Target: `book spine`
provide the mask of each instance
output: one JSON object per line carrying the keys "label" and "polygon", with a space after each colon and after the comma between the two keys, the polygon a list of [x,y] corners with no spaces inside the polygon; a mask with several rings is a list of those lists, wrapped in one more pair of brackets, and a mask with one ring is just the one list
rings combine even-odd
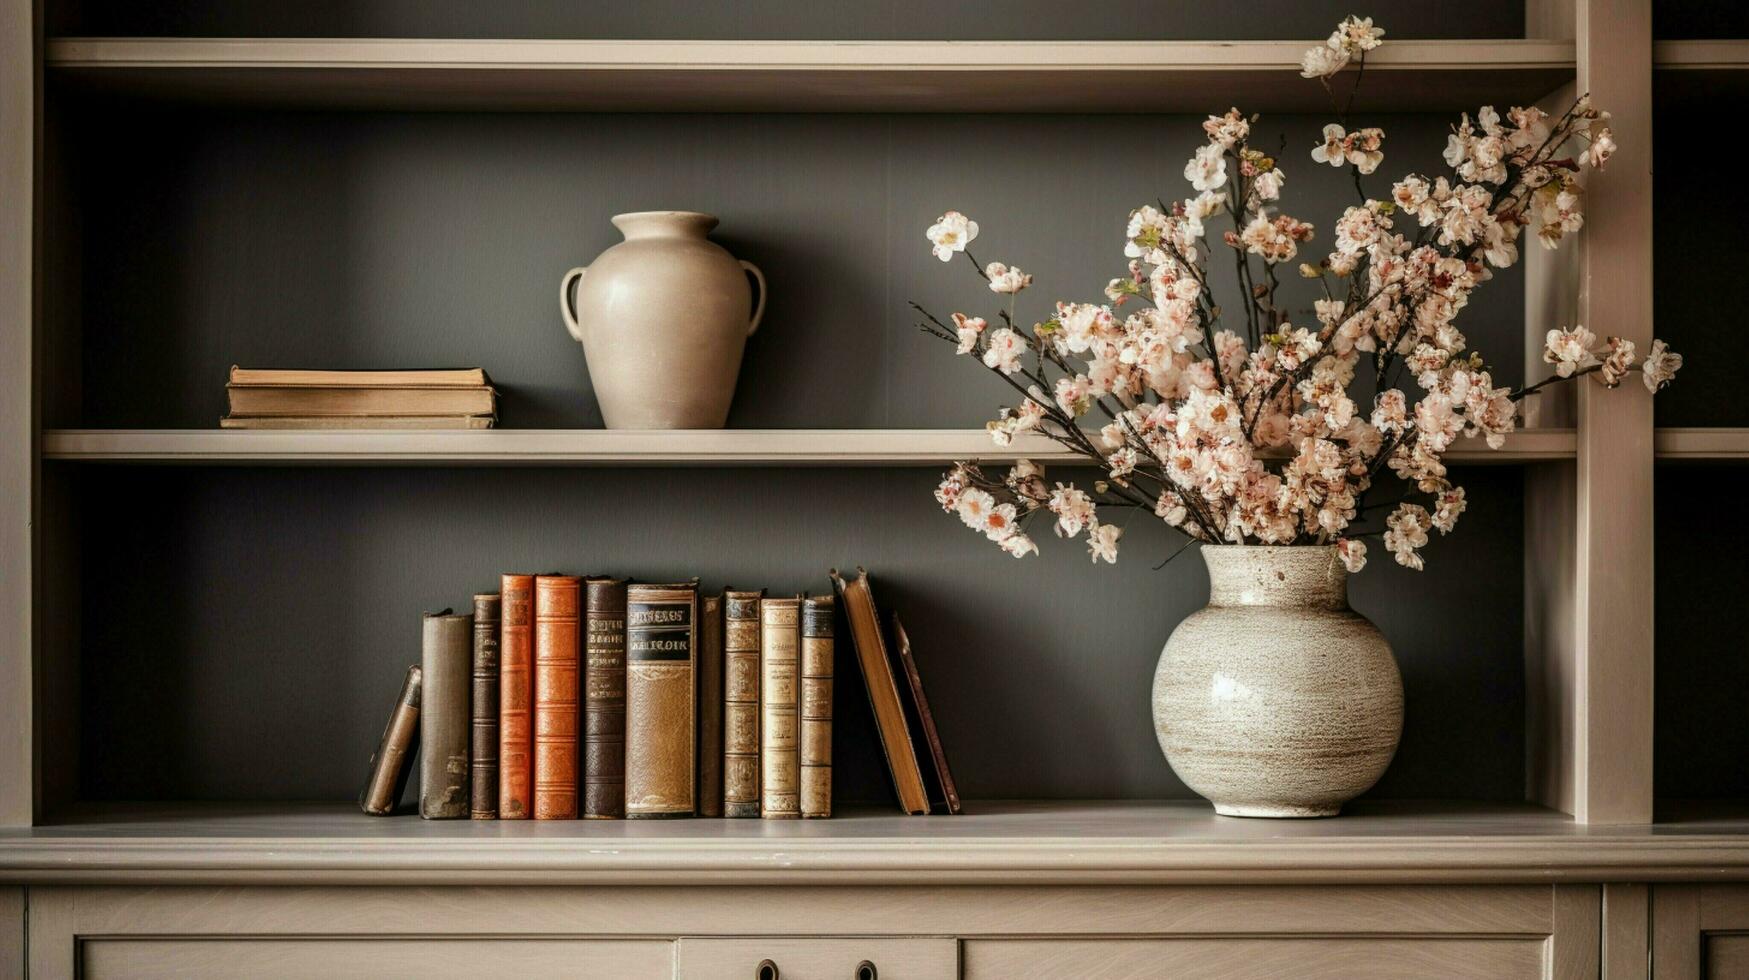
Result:
{"label": "book spine", "polygon": [[499,694],[499,654],[501,606],[499,593],[477,594],[473,597],[474,619],[472,657],[470,788],[471,802],[470,817],[477,820],[496,820],[498,810]]}
{"label": "book spine", "polygon": [[832,733],[835,642],[834,637],[835,602],[831,596],[808,597],[802,605],[800,636],[800,688],[799,807],[802,818],[823,818],[832,816]]}
{"label": "book spine", "polygon": [[532,646],[532,604],[534,581],[533,575],[507,574],[501,578],[500,684],[499,819],[527,819],[531,813],[532,779],[532,705],[533,701]]}
{"label": "book spine", "polygon": [[693,585],[630,585],[627,590],[627,653],[625,806],[627,818],[686,817],[696,812],[696,671],[697,587]]}
{"label": "book spine", "polygon": [[425,819],[456,819],[468,816],[469,737],[470,729],[469,704],[472,616],[446,612],[426,615],[423,620],[420,737],[421,772],[420,813]]}
{"label": "book spine", "polygon": [[377,749],[371,757],[366,785],[359,799],[361,810],[370,815],[389,815],[399,805],[411,768],[418,728],[423,671],[421,665],[413,665],[408,669],[403,686],[384,730]]}
{"label": "book spine", "polygon": [[725,599],[723,736],[724,740],[723,775],[724,816],[732,818],[755,818],[760,815],[759,754],[760,592],[726,592]]}
{"label": "book spine", "polygon": [[791,819],[799,817],[799,761],[798,700],[799,616],[800,598],[768,598],[761,601],[760,705],[761,816],[767,819]]}
{"label": "book spine", "polygon": [[699,599],[700,624],[699,629],[697,720],[697,795],[699,816],[723,817],[723,715],[724,639],[723,596],[710,596]]}
{"label": "book spine", "polygon": [[535,578],[534,611],[534,687],[533,720],[534,742],[532,816],[536,820],[576,819],[578,812],[578,767],[581,580],[572,576],[542,575]]}
{"label": "book spine", "polygon": [[607,819],[624,817],[625,807],[626,582],[622,579],[592,578],[586,582],[584,742],[583,746],[584,794],[581,814],[586,818]]}

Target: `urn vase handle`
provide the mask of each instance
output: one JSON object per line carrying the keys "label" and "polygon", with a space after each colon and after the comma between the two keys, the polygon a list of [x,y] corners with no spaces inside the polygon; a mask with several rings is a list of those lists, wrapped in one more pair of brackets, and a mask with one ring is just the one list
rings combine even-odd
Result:
{"label": "urn vase handle", "polygon": [[746,335],[750,337],[757,329],[760,324],[766,304],[767,294],[766,280],[759,268],[751,262],[744,260],[737,260],[739,265],[754,278],[758,286],[758,300],[751,315]]}
{"label": "urn vase handle", "polygon": [[[561,311],[568,331],[573,338],[581,343],[584,339],[574,307],[573,294],[573,281],[580,281],[587,272],[587,267],[576,267],[567,272],[561,281]],[[761,281],[761,311],[763,306],[763,278]],[[755,313],[755,324],[759,315]]]}

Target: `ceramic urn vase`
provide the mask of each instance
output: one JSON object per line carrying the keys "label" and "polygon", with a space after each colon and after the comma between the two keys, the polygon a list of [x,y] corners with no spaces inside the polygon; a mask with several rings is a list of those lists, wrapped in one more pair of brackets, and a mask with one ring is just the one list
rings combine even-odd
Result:
{"label": "ceramic urn vase", "polygon": [[1377,628],[1347,605],[1346,571],[1332,547],[1202,546],[1210,580],[1210,603],[1184,620],[1168,639],[1157,667],[1153,690],[1153,714],[1158,740],[1173,770],[1193,790],[1211,801],[1219,814],[1258,817],[1309,817],[1337,815],[1343,804],[1371,787],[1385,771],[1398,745],[1404,715],[1401,679],[1389,645]]}
{"label": "ceramic urn vase", "polygon": [[[626,239],[603,252],[591,266],[574,268],[561,281],[561,311],[570,334],[583,345],[590,376],[607,427],[626,429],[719,429],[725,424],[746,341],[760,323],[766,297],[765,280],[758,267],[735,258],[706,237],[719,221],[712,215],[682,211],[654,211],[620,214],[611,219]],[[757,307],[748,275],[759,282]]]}

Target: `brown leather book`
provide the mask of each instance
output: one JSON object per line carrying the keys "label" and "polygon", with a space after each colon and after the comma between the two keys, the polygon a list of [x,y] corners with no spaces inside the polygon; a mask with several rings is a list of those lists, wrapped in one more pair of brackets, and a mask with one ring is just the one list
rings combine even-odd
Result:
{"label": "brown leather book", "polygon": [[853,644],[869,696],[881,742],[902,810],[908,814],[927,814],[930,808],[917,756],[912,742],[889,656],[881,632],[867,573],[859,567],[857,578],[848,582],[833,568],[830,575],[846,614]]}
{"label": "brown leather book", "polygon": [[766,819],[799,819],[799,721],[798,708],[800,627],[800,596],[764,599],[761,603],[761,724],[760,728],[761,792],[761,815]]}
{"label": "brown leather book", "polygon": [[930,751],[941,795],[950,814],[961,813],[961,803],[923,686],[908,636],[896,612],[892,615],[892,623],[897,650],[909,687],[918,722]]}
{"label": "brown leather book", "polygon": [[577,819],[578,811],[579,687],[581,611],[581,579],[575,576],[540,575],[535,578],[534,605],[534,681],[533,726],[534,738],[532,815],[536,820]]}
{"label": "brown leather book", "polygon": [[631,818],[691,817],[696,811],[696,719],[697,581],[678,584],[631,584],[627,589],[626,817]]}
{"label": "brown leather book", "polygon": [[724,639],[723,596],[706,596],[699,599],[699,638],[696,754],[698,767],[697,786],[698,814],[704,817],[723,817],[723,715]]}
{"label": "brown leather book", "polygon": [[724,816],[732,818],[756,818],[760,816],[759,752],[759,700],[760,602],[764,592],[760,591],[726,591],[725,602],[723,729],[724,733],[723,772]]}
{"label": "brown leather book", "polygon": [[370,815],[390,815],[400,803],[411,768],[417,736],[421,694],[422,666],[413,664],[409,669],[377,748],[370,759],[367,781],[359,799],[361,810]]}
{"label": "brown leather book", "polygon": [[497,592],[473,595],[474,616],[472,662],[470,770],[471,818],[477,820],[496,820],[498,807],[499,689],[500,597]]}
{"label": "brown leather book", "polygon": [[809,596],[802,603],[800,632],[799,753],[799,807],[802,818],[824,818],[832,816],[832,741],[835,603],[831,596]]}
{"label": "brown leather book", "polygon": [[532,612],[534,576],[525,574],[506,574],[501,578],[500,686],[499,819],[528,819],[531,813],[533,744],[532,737],[533,669]]}
{"label": "brown leather book", "polygon": [[585,585],[585,675],[582,816],[593,819],[613,819],[625,816],[625,706],[626,580],[613,578],[589,578]]}
{"label": "brown leather book", "polygon": [[420,743],[421,768],[420,813],[424,819],[466,819],[469,809],[469,762],[472,614],[454,614],[447,608],[439,613],[426,614],[423,619]]}

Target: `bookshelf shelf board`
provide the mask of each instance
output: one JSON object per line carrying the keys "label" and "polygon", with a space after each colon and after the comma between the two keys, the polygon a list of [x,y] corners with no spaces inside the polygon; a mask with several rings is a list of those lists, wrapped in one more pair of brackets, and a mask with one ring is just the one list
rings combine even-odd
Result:
{"label": "bookshelf shelf board", "polygon": [[510,822],[424,821],[412,815],[373,819],[344,804],[110,806],[52,825],[0,831],[0,881],[56,882],[477,884],[582,883],[956,884],[1003,883],[1496,882],[1706,880],[1749,880],[1749,821],[1744,815],[1616,828],[1576,824],[1565,814],[1532,805],[1464,802],[1362,802],[1330,820],[1276,821],[1218,817],[1201,801],[1143,802],[1066,801],[972,802],[960,817],[904,817],[889,808],[842,809],[832,820],[800,822],[740,820]]}
{"label": "bookshelf shelf board", "polygon": [[[1068,463],[1081,459],[1041,436],[1020,437],[1009,447],[995,447],[984,430],[872,429],[838,430],[470,430],[442,431],[362,430],[319,431],[190,429],[186,430],[49,430],[42,441],[44,459],[95,462],[173,462],[197,464],[271,464],[688,465],[935,465],[973,458],[997,463],[1023,457],[1042,462]],[[1501,450],[1491,450],[1478,442],[1461,444],[1446,457],[1461,463],[1508,463],[1568,459],[1575,455],[1575,436],[1571,428],[1515,432]]]}
{"label": "bookshelf shelf board", "polygon": [[[66,38],[49,39],[44,62],[52,77],[96,90],[182,100],[349,107],[479,110],[926,112],[1209,112],[1234,104],[1273,111],[1326,110],[1329,102],[1321,86],[1297,77],[1300,56],[1314,41],[932,41],[928,42],[170,38]],[[1361,93],[1359,107],[1373,111],[1473,110],[1479,104],[1528,104],[1574,78],[1575,46],[1570,40],[1398,40],[1367,59],[1367,70],[1385,76]]]}
{"label": "bookshelf shelf board", "polygon": [[1699,427],[1695,428],[1660,428],[1655,431],[1655,453],[1657,458],[1665,460],[1749,460],[1749,428]]}
{"label": "bookshelf shelf board", "polygon": [[1656,69],[1667,72],[1723,72],[1749,70],[1749,40],[1667,40],[1654,42],[1654,64]]}

